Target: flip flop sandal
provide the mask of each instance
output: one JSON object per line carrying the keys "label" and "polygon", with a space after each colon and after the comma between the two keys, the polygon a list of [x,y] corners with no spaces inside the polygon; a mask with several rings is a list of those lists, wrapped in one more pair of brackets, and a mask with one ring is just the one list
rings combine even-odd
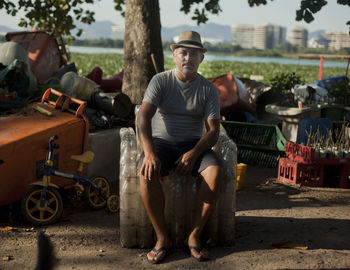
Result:
{"label": "flip flop sandal", "polygon": [[[204,250],[206,250],[202,247],[190,246],[188,246],[189,251],[191,256],[192,257],[197,260],[201,262],[202,261],[208,261],[210,259],[209,255],[205,256],[204,256],[200,253]],[[194,250],[201,256],[197,257],[193,256],[192,251],[193,250]]]}
{"label": "flip flop sandal", "polygon": [[[148,262],[152,263],[153,264],[157,264],[161,262],[165,259],[168,254],[169,250],[169,248],[162,247],[158,249],[154,248],[151,250],[155,255],[156,256],[152,258],[154,259],[149,259],[147,255],[147,258]],[[164,252],[163,258],[162,256],[160,259],[156,260],[158,259],[156,259],[161,252]]]}

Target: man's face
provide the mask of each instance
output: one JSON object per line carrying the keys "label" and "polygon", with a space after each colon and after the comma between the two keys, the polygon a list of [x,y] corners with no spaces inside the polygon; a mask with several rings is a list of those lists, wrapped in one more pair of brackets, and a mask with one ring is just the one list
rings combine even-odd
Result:
{"label": "man's face", "polygon": [[176,64],[176,67],[179,72],[186,76],[196,74],[198,70],[198,68],[204,57],[203,53],[198,49],[192,48],[182,47],[178,47],[180,48],[175,49],[173,53],[173,57]]}

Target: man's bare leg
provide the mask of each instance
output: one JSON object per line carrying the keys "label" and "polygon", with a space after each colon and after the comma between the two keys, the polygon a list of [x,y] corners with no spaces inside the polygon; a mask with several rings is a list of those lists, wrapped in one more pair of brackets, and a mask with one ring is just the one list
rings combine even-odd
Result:
{"label": "man's bare leg", "polygon": [[[206,224],[209,217],[216,204],[219,192],[219,183],[221,175],[221,170],[220,166],[210,166],[200,173],[203,182],[201,182],[198,194],[196,200],[196,205],[194,221],[193,228],[189,235],[187,243],[189,247],[201,247],[201,243],[200,240],[203,229]],[[200,259],[208,259],[209,255],[207,251],[199,252],[195,249],[190,249],[191,253],[195,258]]]}
{"label": "man's bare leg", "polygon": [[[165,203],[163,191],[161,186],[160,179],[146,180],[141,174],[140,179],[140,194],[147,213],[154,228],[157,240],[154,249],[158,250],[161,248],[168,248],[172,245],[168,235],[165,220],[164,211],[164,207]],[[158,261],[163,259],[165,255],[165,250],[160,251],[157,255],[152,249],[147,255],[149,261]]]}

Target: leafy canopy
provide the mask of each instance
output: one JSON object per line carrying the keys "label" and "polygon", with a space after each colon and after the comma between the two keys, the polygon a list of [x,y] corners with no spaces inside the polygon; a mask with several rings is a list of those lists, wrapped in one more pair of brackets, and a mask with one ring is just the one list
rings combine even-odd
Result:
{"label": "leafy canopy", "polygon": [[[0,9],[5,9],[8,14],[15,16],[19,10],[25,10],[25,17],[20,20],[19,26],[24,27],[30,27],[34,29],[48,30],[66,37],[68,42],[70,39],[74,39],[74,35],[81,36],[82,30],[76,27],[75,22],[81,22],[86,24],[90,24],[95,21],[94,16],[94,12],[90,10],[81,8],[82,4],[87,4],[92,5],[99,0],[9,0],[0,0]],[[218,14],[222,11],[219,4],[220,0],[182,0],[182,5],[180,10],[186,14],[192,13],[192,19],[199,24],[207,22],[209,14]],[[300,5],[300,9],[296,11],[296,20],[299,21],[303,20],[308,23],[314,20],[314,14],[321,10],[327,4],[327,0],[301,0]],[[124,16],[125,12],[125,0],[114,0],[116,10]],[[268,0],[247,0],[250,7],[268,4]],[[337,0],[337,4],[350,6],[350,0]],[[74,34],[71,31],[76,29],[79,30]],[[350,20],[346,23],[350,26]]]}
{"label": "leafy canopy", "polygon": [[30,1],[22,0],[17,1],[5,0],[0,0],[0,9],[5,9],[8,14],[15,16],[19,10],[23,10],[25,13],[25,17],[20,19],[19,27],[28,27],[39,30],[48,30],[56,34],[59,34],[68,38],[68,41],[73,38],[72,30],[77,30],[75,36],[80,36],[83,30],[76,27],[75,22],[81,22],[86,24],[90,24],[95,21],[94,18],[94,12],[89,10],[85,10],[80,6],[83,4],[92,4],[98,0],[28,0]]}
{"label": "leafy canopy", "polygon": [[[302,0],[300,3],[300,7],[301,8],[296,11],[296,21],[301,21],[303,20],[308,23],[312,22],[314,19],[313,13],[314,14],[320,11],[328,2],[329,1],[323,0]],[[266,5],[267,4],[267,0],[248,0],[249,5],[252,7],[255,5],[258,6],[262,4],[262,5]],[[350,1],[348,0],[337,0],[337,4],[350,6]],[[346,24],[350,26],[350,22],[349,20]]]}

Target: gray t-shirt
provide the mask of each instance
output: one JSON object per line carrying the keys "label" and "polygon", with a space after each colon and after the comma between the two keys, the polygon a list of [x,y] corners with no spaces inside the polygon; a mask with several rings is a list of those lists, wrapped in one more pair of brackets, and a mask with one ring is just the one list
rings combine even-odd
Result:
{"label": "gray t-shirt", "polygon": [[202,136],[205,130],[205,124],[204,120],[209,119],[220,119],[220,107],[218,91],[215,86],[201,75],[199,74],[193,82],[187,83],[180,81],[175,74],[175,69],[156,74],[150,82],[144,95],[143,102],[151,103],[158,108],[152,120],[152,136],[170,141],[178,142],[198,139]]}

